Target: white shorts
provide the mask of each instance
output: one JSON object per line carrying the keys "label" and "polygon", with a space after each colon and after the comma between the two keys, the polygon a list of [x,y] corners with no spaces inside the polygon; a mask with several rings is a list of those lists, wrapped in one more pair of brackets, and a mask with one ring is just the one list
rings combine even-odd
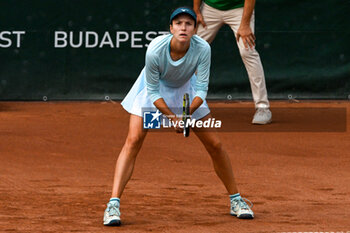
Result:
{"label": "white shorts", "polygon": [[[121,104],[126,111],[130,113],[138,116],[143,117],[143,109],[156,109],[156,108],[148,97],[145,76],[145,72],[143,68],[138,78],[129,92],[122,102]],[[160,94],[163,98],[165,102],[174,114],[178,115],[182,115],[183,95],[187,92],[189,95],[191,103],[195,95],[195,91],[194,86],[196,79],[195,73],[187,83],[180,87],[171,87],[167,86],[162,82],[160,82]],[[205,99],[201,106],[192,114],[192,118],[197,120],[202,118],[209,114],[210,110]]]}

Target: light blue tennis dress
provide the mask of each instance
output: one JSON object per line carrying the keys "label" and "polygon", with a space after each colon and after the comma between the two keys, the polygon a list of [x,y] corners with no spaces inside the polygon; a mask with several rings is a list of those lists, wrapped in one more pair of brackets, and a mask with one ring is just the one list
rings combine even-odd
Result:
{"label": "light blue tennis dress", "polygon": [[[168,106],[176,115],[181,115],[182,111],[183,94],[189,93],[191,103],[193,98],[197,96],[203,100],[203,104],[192,114],[192,119],[200,119],[210,113],[209,108],[205,100],[207,93],[209,81],[211,52],[209,44],[197,35],[192,36],[190,43],[190,47],[184,57],[174,62],[170,55],[170,42],[172,38],[172,34],[160,36],[154,39],[149,45],[146,54],[146,64],[130,91],[121,103],[125,110],[134,115],[143,116],[143,109],[156,108],[152,103],[162,97]],[[197,70],[197,75],[194,74]]]}

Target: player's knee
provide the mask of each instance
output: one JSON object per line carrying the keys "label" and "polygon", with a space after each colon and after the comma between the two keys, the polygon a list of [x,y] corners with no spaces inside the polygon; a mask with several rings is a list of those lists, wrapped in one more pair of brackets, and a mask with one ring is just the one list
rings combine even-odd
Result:
{"label": "player's knee", "polygon": [[219,141],[215,142],[214,142],[208,145],[206,146],[208,147],[206,147],[209,153],[212,154],[220,154],[220,153],[222,149],[222,143]]}
{"label": "player's knee", "polygon": [[136,136],[128,136],[126,142],[126,146],[130,148],[137,148],[141,147],[143,141],[143,137],[135,135]]}

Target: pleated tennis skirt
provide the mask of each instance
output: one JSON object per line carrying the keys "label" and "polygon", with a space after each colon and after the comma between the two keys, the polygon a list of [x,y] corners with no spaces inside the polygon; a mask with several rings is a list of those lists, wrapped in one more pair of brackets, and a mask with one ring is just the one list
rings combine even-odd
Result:
{"label": "pleated tennis skirt", "polygon": [[[143,111],[153,109],[155,112],[156,108],[148,96],[145,77],[145,70],[143,69],[140,74],[138,78],[131,89],[123,100],[121,104],[126,111],[130,113],[138,116],[143,117]],[[165,102],[171,110],[171,111],[177,115],[182,115],[183,97],[185,93],[188,93],[191,103],[196,94],[194,87],[196,80],[195,73],[187,83],[180,87],[171,87],[167,86],[162,82],[160,82],[160,94],[163,98]],[[210,110],[205,99],[201,106],[193,113],[192,118],[197,120],[202,118],[209,114]]]}

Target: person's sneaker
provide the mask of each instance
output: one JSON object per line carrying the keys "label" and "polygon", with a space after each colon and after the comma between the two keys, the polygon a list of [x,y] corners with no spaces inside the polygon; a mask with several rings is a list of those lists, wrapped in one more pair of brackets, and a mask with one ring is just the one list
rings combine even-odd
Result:
{"label": "person's sneaker", "polygon": [[[230,210],[231,215],[235,216],[241,219],[252,219],[254,218],[254,214],[252,210],[251,211],[252,204],[248,199],[242,198],[239,195],[239,197],[231,199],[231,212]],[[250,202],[251,206],[249,207],[245,200],[249,202]]]}
{"label": "person's sneaker", "polygon": [[252,121],[252,124],[258,124],[262,125],[271,123],[272,119],[272,115],[271,111],[267,108],[258,108],[256,111]]}
{"label": "person's sneaker", "polygon": [[104,213],[104,225],[107,226],[120,226],[121,224],[120,216],[121,214],[119,208],[119,202],[117,201],[113,202],[109,202],[107,205],[107,207]]}

